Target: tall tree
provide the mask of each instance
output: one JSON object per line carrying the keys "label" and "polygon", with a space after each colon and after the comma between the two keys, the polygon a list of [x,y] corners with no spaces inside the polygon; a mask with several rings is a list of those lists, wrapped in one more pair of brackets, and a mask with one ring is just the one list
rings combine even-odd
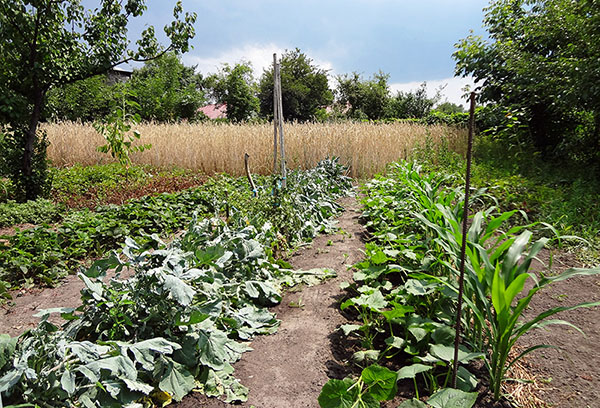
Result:
{"label": "tall tree", "polygon": [[227,119],[236,122],[242,122],[258,114],[260,102],[256,95],[257,89],[257,85],[254,79],[252,65],[248,62],[241,62],[232,67],[228,64],[224,64],[218,73],[206,78],[207,85],[211,90],[212,95],[218,104],[226,105]]}
{"label": "tall tree", "polygon": [[139,113],[142,120],[171,121],[194,118],[198,109],[205,101],[202,76],[194,72],[197,67],[185,67],[177,54],[170,52],[158,58],[146,62],[144,67],[134,70],[132,77],[126,84],[134,94],[140,107]]}
{"label": "tall tree", "polygon": [[[333,94],[328,85],[327,71],[313,64],[313,60],[297,49],[284,52],[281,58],[281,78],[283,113],[285,120],[307,121],[315,119],[318,110],[329,105],[333,102]],[[273,116],[273,72],[272,68],[264,71],[260,80],[259,89],[260,109],[263,116]]]}
{"label": "tall tree", "polygon": [[194,34],[195,14],[183,13],[181,2],[177,1],[173,12],[174,20],[163,28],[170,43],[167,47],[159,44],[152,26],[147,27],[132,49],[127,36],[128,24],[132,18],[141,16],[146,9],[145,0],[100,0],[97,8],[88,10],[81,4],[81,0],[0,0],[0,104],[0,122],[4,128],[3,144],[5,153],[11,151],[11,177],[21,193],[21,198],[32,199],[40,193],[45,180],[44,164],[45,160],[45,144],[42,137],[38,137],[38,127],[47,91],[54,86],[70,83],[104,73],[114,66],[132,61],[147,61],[171,50],[185,52],[189,47],[189,40]]}
{"label": "tall tree", "polygon": [[459,42],[454,57],[457,62],[456,73],[463,76],[472,75],[475,79],[483,101],[496,103],[508,110],[519,113],[525,120],[522,141],[533,143],[538,150],[548,154],[561,154],[573,148],[577,141],[585,140],[586,148],[582,149],[596,153],[600,151],[600,0],[494,0],[486,10],[484,24],[489,32],[489,40],[471,35]]}
{"label": "tall tree", "polygon": [[428,115],[434,105],[441,97],[439,89],[433,98],[428,97],[425,81],[416,90],[407,92],[398,91],[396,95],[390,99],[386,116],[394,118],[423,118]]}
{"label": "tall tree", "polygon": [[388,83],[389,78],[389,74],[380,71],[367,80],[362,78],[360,74],[356,73],[341,75],[336,77],[338,84],[336,91],[337,95],[337,102],[344,107],[348,107],[347,115],[352,118],[359,119],[365,118],[372,120],[380,119],[384,117],[390,97],[390,91]]}

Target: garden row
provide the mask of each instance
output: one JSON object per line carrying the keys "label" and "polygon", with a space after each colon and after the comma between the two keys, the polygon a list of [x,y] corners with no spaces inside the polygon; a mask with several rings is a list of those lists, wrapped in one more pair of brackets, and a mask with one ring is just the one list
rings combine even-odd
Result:
{"label": "garden row", "polygon": [[[225,217],[202,218],[202,211],[195,216],[185,234],[169,244],[162,243],[155,234],[139,240],[126,238],[122,258],[113,252],[110,256],[96,262],[85,272],[78,273],[86,287],[82,293],[82,306],[76,309],[55,309],[41,312],[42,321],[38,327],[16,338],[0,335],[0,394],[5,403],[44,407],[82,406],[87,407],[142,407],[154,404],[161,406],[172,399],[179,400],[192,390],[199,390],[210,396],[222,396],[227,401],[244,401],[248,391],[234,378],[232,365],[248,347],[244,342],[259,334],[273,333],[279,323],[266,308],[281,301],[281,288],[302,282],[309,283],[332,275],[329,271],[291,271],[286,263],[275,258],[274,254],[279,248],[310,239],[319,231],[331,228],[330,217],[341,209],[335,200],[348,192],[351,186],[344,169],[333,160],[321,162],[314,170],[288,173],[287,188],[281,188],[277,179],[261,179],[258,198],[246,199],[247,194],[234,188],[226,189],[229,205]],[[136,271],[131,279],[122,280],[117,277],[107,282],[101,279],[109,269],[116,269],[118,275],[124,267]],[[49,313],[61,313],[66,322],[61,329],[47,321]]]}
{"label": "garden row", "polygon": [[[224,199],[225,187],[232,186],[233,181],[214,181],[205,187],[187,190],[175,193],[165,193],[154,196],[147,196],[120,206],[112,205],[98,207],[96,211],[84,210],[73,212],[65,216],[58,226],[52,226],[44,223],[31,229],[19,230],[13,235],[4,237],[0,244],[0,295],[11,287],[27,283],[41,282],[52,285],[87,258],[100,256],[109,250],[119,247],[126,236],[138,237],[144,234],[168,234],[184,227],[190,220],[194,211],[209,213],[220,210],[219,205]],[[45,205],[51,214],[56,214],[51,205]],[[39,202],[32,202],[28,206],[35,206]]]}
{"label": "garden row", "polygon": [[[600,269],[570,269],[556,276],[530,273],[531,262],[551,239],[543,236],[554,231],[548,225],[537,223],[519,225],[527,217],[521,211],[498,212],[493,198],[483,190],[473,191],[469,206],[481,209],[470,217],[467,235],[463,308],[461,322],[463,329],[459,354],[456,388],[451,388],[458,295],[458,281],[461,249],[464,193],[449,176],[433,172],[425,175],[417,164],[401,163],[391,166],[388,177],[379,177],[366,184],[363,217],[375,240],[367,244],[365,261],[358,264],[353,283],[345,284],[349,296],[340,306],[355,322],[341,326],[342,333],[359,341],[362,348],[351,357],[355,363],[365,367],[358,379],[331,380],[325,385],[319,398],[320,407],[329,408],[347,406],[380,407],[380,401],[394,399],[399,381],[410,381],[414,387],[415,398],[403,402],[399,407],[471,407],[487,393],[495,400],[503,398],[502,387],[508,369],[525,355],[543,346],[533,346],[515,356],[511,351],[520,337],[531,330],[551,324],[570,324],[561,320],[546,319],[563,310],[600,305],[599,302],[550,309],[529,320],[523,318],[523,313],[536,293],[547,285],[574,276],[600,273]],[[530,290],[524,288],[528,279],[534,283]],[[485,367],[482,374],[476,362]],[[425,403],[419,399],[429,394]]]}

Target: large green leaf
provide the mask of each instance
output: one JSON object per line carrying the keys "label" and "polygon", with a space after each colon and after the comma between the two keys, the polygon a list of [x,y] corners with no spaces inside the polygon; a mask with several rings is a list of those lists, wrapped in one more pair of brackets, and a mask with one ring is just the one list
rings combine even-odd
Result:
{"label": "large green leaf", "polygon": [[478,392],[470,392],[470,393],[455,389],[446,388],[438,391],[429,398],[428,403],[432,408],[471,408],[475,403],[478,396]]}
{"label": "large green leaf", "polygon": [[202,330],[198,332],[199,336],[198,342],[198,346],[200,362],[205,365],[216,370],[222,369],[227,360],[227,355],[225,351],[225,346],[228,341],[228,339],[225,333],[216,329],[209,331]]}
{"label": "large green leaf", "polygon": [[11,357],[15,350],[18,338],[17,337],[13,338],[6,334],[0,334],[0,372],[4,366],[10,361],[11,361]]}
{"label": "large green leaf", "polygon": [[[452,346],[435,344],[430,346],[430,353],[434,356],[446,362],[450,362],[454,360],[454,347]],[[458,362],[462,363],[466,363],[474,359],[479,358],[483,358],[484,354],[480,352],[470,352],[461,346],[458,352]]]}
{"label": "large green leaf", "polygon": [[427,408],[427,405],[423,402],[417,399],[410,399],[412,400],[407,400],[401,403],[397,408]]}
{"label": "large green leaf", "polygon": [[417,374],[424,372],[430,371],[433,367],[428,365],[421,364],[413,364],[409,366],[405,366],[400,369],[397,373],[398,375],[398,379],[406,379],[415,378]]}
{"label": "large green leaf", "polygon": [[183,306],[187,306],[191,304],[196,293],[196,292],[193,288],[177,277],[172,275],[166,274],[164,277],[164,285],[165,289],[169,292],[173,299]]}
{"label": "large green leaf", "polygon": [[323,387],[318,398],[318,403],[321,408],[350,408],[354,407],[354,404],[359,393],[358,387],[352,387],[354,383],[351,379],[338,380],[336,379],[330,379]]}
{"label": "large green leaf", "polygon": [[166,370],[159,383],[159,388],[163,391],[169,393],[177,401],[179,401],[195,387],[195,381],[194,377],[185,366],[171,360],[168,365]]}
{"label": "large green leaf", "polygon": [[368,392],[375,398],[380,401],[393,399],[397,392],[397,373],[386,368],[376,365],[372,365],[362,370],[361,377],[368,388]]}

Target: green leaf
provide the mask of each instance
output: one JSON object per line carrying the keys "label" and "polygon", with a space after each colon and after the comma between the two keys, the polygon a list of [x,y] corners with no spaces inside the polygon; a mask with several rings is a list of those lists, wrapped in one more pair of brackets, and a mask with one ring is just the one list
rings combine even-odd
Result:
{"label": "green leaf", "polygon": [[64,371],[61,377],[61,387],[66,391],[69,396],[72,396],[75,392],[76,387],[75,386],[75,375],[72,371],[68,370],[67,370],[65,371]]}
{"label": "green leaf", "polygon": [[455,328],[448,326],[443,326],[434,330],[431,337],[434,342],[438,344],[448,345],[452,345],[454,341],[455,335]]}
{"label": "green leaf", "polygon": [[406,340],[400,337],[394,336],[389,336],[385,341],[386,344],[390,347],[392,347],[401,350],[403,349],[406,343]]}
{"label": "green leaf", "polygon": [[382,250],[377,250],[375,254],[370,257],[370,261],[377,265],[383,264],[384,263],[388,261],[389,259]]}
{"label": "green leaf", "polygon": [[321,408],[352,408],[359,394],[359,389],[356,387],[352,387],[354,383],[352,380],[347,378],[343,380],[331,379],[324,385],[318,398],[318,403]]}
{"label": "green leaf", "polygon": [[462,366],[459,366],[457,372],[457,388],[463,391],[468,392],[473,391],[477,386],[478,382],[477,377]]}
{"label": "green leaf", "polygon": [[414,399],[403,401],[397,408],[427,408],[427,405],[423,402],[417,399],[412,398]]}
{"label": "green leaf", "polygon": [[215,329],[214,331],[208,331],[202,330],[198,332],[199,336],[198,345],[199,357],[201,363],[218,371],[218,370],[222,369],[227,359],[227,355],[225,351],[225,347],[228,339],[225,333]]}
{"label": "green leaf", "polygon": [[10,361],[13,354],[16,348],[18,337],[13,338],[6,334],[0,334],[0,373],[3,367]]}
{"label": "green leaf", "polygon": [[164,275],[164,286],[166,290],[168,290],[173,299],[183,306],[187,306],[191,304],[196,293],[196,291],[190,286],[175,276],[171,275]]}
{"label": "green leaf", "polygon": [[[450,362],[454,360],[454,347],[445,345],[434,344],[430,346],[430,353],[434,356],[446,362]],[[485,354],[478,352],[472,353],[467,350],[461,346],[458,353],[458,362],[465,363],[477,358],[482,358]]]}
{"label": "green leaf", "polygon": [[353,300],[355,305],[367,307],[375,311],[382,311],[387,305],[385,299],[381,293],[377,288],[369,295],[363,294],[357,298]]}
{"label": "green leaf", "polygon": [[340,328],[346,336],[351,333],[358,330],[362,327],[361,325],[347,324],[340,326]]}
{"label": "green leaf", "polygon": [[468,393],[457,389],[446,388],[438,391],[429,398],[428,403],[432,408],[471,408],[475,403],[478,396],[477,392]]}
{"label": "green leaf", "polygon": [[377,361],[381,352],[378,350],[360,350],[362,351],[355,352],[352,356],[352,361],[353,361],[358,364],[373,362]]}
{"label": "green leaf", "polygon": [[390,400],[397,394],[397,373],[386,368],[376,365],[372,365],[362,370],[361,377],[368,388],[368,393],[370,394],[379,401]]}
{"label": "green leaf", "polygon": [[129,390],[136,392],[140,392],[146,395],[150,395],[154,389],[154,387],[150,385],[138,381],[127,379],[123,379],[124,383],[125,383]]}
{"label": "green leaf", "polygon": [[403,317],[408,313],[414,312],[414,308],[411,306],[403,305],[391,302],[395,306],[392,310],[382,312],[382,314],[386,319],[388,321],[393,321],[399,319]]}
{"label": "green leaf", "polygon": [[171,360],[168,364],[167,369],[159,383],[159,388],[163,391],[169,393],[177,401],[179,401],[195,387],[195,381],[194,377],[185,366]]}
{"label": "green leaf", "polygon": [[406,379],[415,378],[417,374],[431,370],[433,367],[428,365],[418,364],[419,363],[403,367],[397,372],[398,375],[398,379]]}

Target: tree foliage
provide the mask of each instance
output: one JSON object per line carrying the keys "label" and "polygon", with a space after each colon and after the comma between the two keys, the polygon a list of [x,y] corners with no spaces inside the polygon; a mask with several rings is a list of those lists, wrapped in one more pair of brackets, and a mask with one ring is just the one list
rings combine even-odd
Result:
{"label": "tree foliage", "polygon": [[596,0],[494,0],[487,9],[483,25],[489,30],[489,41],[473,34],[459,42],[454,57],[457,62],[456,73],[465,76],[471,74],[479,85],[480,100],[498,104],[509,114],[523,116],[522,131],[519,137],[520,142],[532,143],[541,152],[555,155],[568,154],[572,159],[597,160],[600,142],[600,1]]}
{"label": "tree foliage", "polygon": [[433,98],[428,97],[425,81],[414,91],[404,92],[398,91],[396,95],[389,100],[387,116],[393,118],[415,118],[420,119],[426,117],[430,112],[435,103],[440,99],[440,95],[439,90]]}
{"label": "tree foliage", "polygon": [[226,105],[227,119],[236,122],[241,122],[249,119],[258,114],[260,103],[256,95],[257,85],[254,79],[252,67],[249,62],[241,62],[232,67],[228,64],[224,64],[218,73],[206,78],[207,86],[210,90],[212,95],[218,104]]}
{"label": "tree foliage", "polygon": [[46,101],[42,116],[42,120],[53,120],[57,121],[64,120],[89,122],[104,117],[109,114],[111,106],[114,102],[114,87],[109,84],[106,75],[98,75],[77,82],[58,87],[54,87],[49,90],[46,96]]}
{"label": "tree foliage", "polygon": [[348,107],[347,117],[358,119],[367,119],[374,120],[383,118],[385,115],[390,96],[390,91],[388,83],[389,75],[380,71],[371,78],[366,80],[362,78],[360,74],[355,72],[350,75],[346,74],[335,77],[338,83],[336,91],[339,105]]}
{"label": "tree foliage", "polygon": [[196,67],[186,67],[175,53],[168,53],[159,58],[146,62],[144,67],[138,70],[134,70],[133,75],[127,85],[137,97],[139,108],[138,112],[142,120],[171,121],[194,118],[198,109],[205,102],[202,76],[195,73]]}
{"label": "tree foliage", "polygon": [[105,73],[112,67],[131,61],[145,61],[156,57],[170,50],[185,52],[189,47],[189,40],[194,34],[195,14],[183,14],[181,2],[176,2],[173,13],[174,20],[163,28],[170,45],[164,47],[157,41],[153,26],[146,27],[134,47],[130,47],[127,27],[131,19],[142,15],[146,9],[145,0],[100,0],[96,9],[86,9],[79,0],[0,0],[0,105],[0,122],[5,128],[2,150],[15,156],[10,165],[10,175],[20,192],[20,198],[30,199],[40,194],[46,177],[44,169],[45,149],[38,134],[38,125],[42,112],[46,93],[54,86],[71,83]]}
{"label": "tree foliage", "polygon": [[[308,121],[314,119],[318,114],[318,110],[327,106],[333,102],[333,94],[328,85],[327,71],[313,64],[313,61],[297,48],[283,54],[281,58],[281,75],[283,114],[286,120]],[[264,71],[260,80],[259,89],[260,110],[263,116],[273,117],[273,68]]]}

